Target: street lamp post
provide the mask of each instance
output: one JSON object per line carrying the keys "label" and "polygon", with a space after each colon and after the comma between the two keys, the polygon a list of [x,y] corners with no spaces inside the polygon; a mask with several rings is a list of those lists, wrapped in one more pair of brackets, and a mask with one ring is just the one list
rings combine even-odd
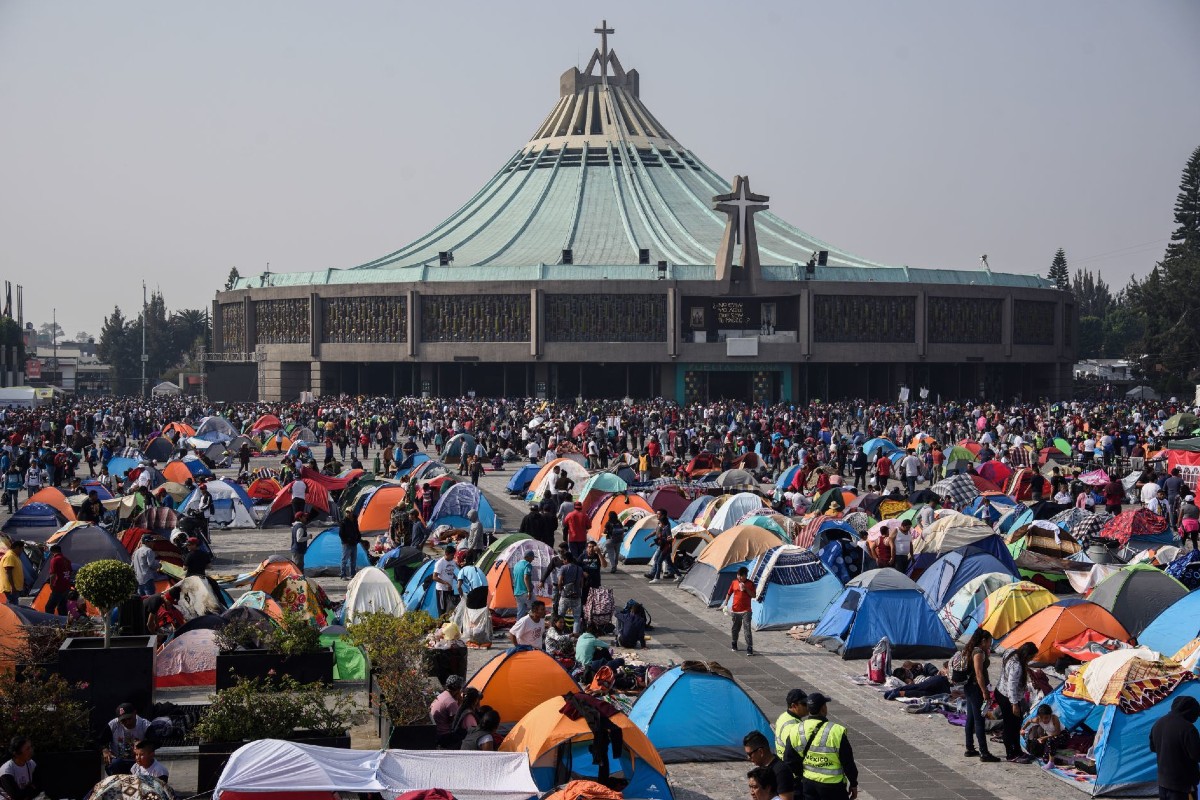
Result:
{"label": "street lamp post", "polygon": [[145,280],[143,283],[143,302],[142,325],[142,341],[141,364],[142,369],[141,384],[141,395],[144,399],[146,395],[146,366],[148,359],[146,352],[146,319],[147,311],[146,288]]}

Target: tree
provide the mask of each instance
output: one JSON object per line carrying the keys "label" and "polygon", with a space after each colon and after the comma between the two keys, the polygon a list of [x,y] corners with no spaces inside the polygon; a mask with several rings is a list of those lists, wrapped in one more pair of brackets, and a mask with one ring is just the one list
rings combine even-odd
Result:
{"label": "tree", "polygon": [[1128,292],[1123,290],[1118,296],[1116,304],[1103,321],[1103,345],[1102,356],[1108,358],[1124,358],[1139,356],[1138,348],[1145,335],[1146,325],[1145,317],[1128,298]]}
{"label": "tree", "polygon": [[235,265],[230,271],[225,286],[225,290],[232,290],[241,276]]}
{"label": "tree", "polygon": [[87,342],[91,337],[89,333],[81,330],[77,332],[74,336],[73,341],[81,343]]}
{"label": "tree", "polygon": [[52,345],[56,338],[62,340],[65,335],[63,328],[55,322],[47,322],[39,326],[37,337],[37,343],[41,346],[48,346]]}
{"label": "tree", "polygon": [[1113,304],[1113,297],[1110,289],[1103,279],[1097,274],[1081,269],[1077,269],[1071,286],[1071,290],[1076,300],[1079,318],[1090,316],[1104,319]]}
{"label": "tree", "polygon": [[1200,257],[1200,146],[1193,151],[1181,178],[1180,190],[1174,209],[1176,227],[1166,251],[1164,263],[1180,259]]}
{"label": "tree", "polygon": [[1053,282],[1056,288],[1060,290],[1070,290],[1071,286],[1070,275],[1064,249],[1060,247],[1057,251],[1054,257],[1049,271],[1047,276],[1049,280]]}
{"label": "tree", "polygon": [[114,307],[113,313],[105,319],[97,346],[97,353],[101,361],[110,365],[113,370],[112,388],[115,394],[135,394],[139,391],[140,371],[140,336],[135,339],[131,322],[126,320],[119,307]]}
{"label": "tree", "polygon": [[104,647],[109,648],[112,611],[117,606],[136,594],[138,586],[133,567],[115,559],[102,559],[87,564],[80,568],[76,576],[75,585],[80,595],[99,610],[104,624]]}
{"label": "tree", "polygon": [[1077,356],[1081,359],[1090,359],[1100,357],[1103,351],[1104,339],[1104,321],[1094,316],[1086,316],[1080,318],[1078,322],[1078,349]]}

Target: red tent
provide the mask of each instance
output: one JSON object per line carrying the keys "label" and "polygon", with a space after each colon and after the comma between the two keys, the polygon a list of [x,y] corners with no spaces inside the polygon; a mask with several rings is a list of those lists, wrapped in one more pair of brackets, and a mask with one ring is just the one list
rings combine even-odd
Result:
{"label": "red tent", "polygon": [[1161,533],[1167,529],[1167,519],[1144,508],[1139,509],[1124,511],[1104,524],[1099,533],[1100,537],[1114,539],[1126,545],[1132,536],[1151,536]]}
{"label": "red tent", "polygon": [[[307,488],[306,503],[313,508],[326,513],[330,512],[330,495],[323,485],[306,477],[303,481]],[[284,486],[278,493],[272,503],[269,513],[273,513],[283,508],[290,506],[292,498],[291,494],[293,481]]]}
{"label": "red tent", "polygon": [[273,431],[283,429],[284,426],[277,416],[270,414],[264,414],[258,418],[251,427],[251,431],[258,432]]}

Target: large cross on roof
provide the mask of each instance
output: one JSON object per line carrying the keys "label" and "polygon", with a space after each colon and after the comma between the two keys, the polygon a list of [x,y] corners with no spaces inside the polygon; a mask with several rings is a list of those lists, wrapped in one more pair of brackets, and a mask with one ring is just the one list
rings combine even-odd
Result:
{"label": "large cross on roof", "polygon": [[603,75],[607,72],[607,68],[609,60],[609,54],[607,42],[607,35],[615,33],[615,29],[609,28],[606,20],[602,20],[601,28],[594,29],[594,33],[600,34],[601,38],[600,57],[601,74]]}

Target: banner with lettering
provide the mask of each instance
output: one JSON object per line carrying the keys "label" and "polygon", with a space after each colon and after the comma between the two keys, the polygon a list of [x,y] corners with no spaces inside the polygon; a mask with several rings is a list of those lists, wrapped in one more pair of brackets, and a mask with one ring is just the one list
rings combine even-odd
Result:
{"label": "banner with lettering", "polygon": [[1172,449],[1166,451],[1168,472],[1176,468],[1180,468],[1181,476],[1189,488],[1195,491],[1200,480],[1200,453]]}

